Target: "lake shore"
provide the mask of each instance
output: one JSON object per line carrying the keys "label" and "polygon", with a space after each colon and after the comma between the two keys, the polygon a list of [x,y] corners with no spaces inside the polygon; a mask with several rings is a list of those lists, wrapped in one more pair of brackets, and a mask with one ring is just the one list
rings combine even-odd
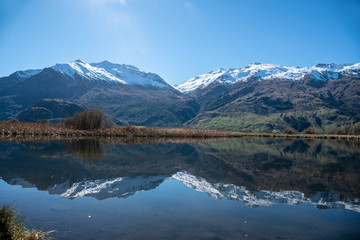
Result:
{"label": "lake shore", "polygon": [[61,140],[66,139],[93,138],[107,139],[118,138],[136,141],[137,138],[140,143],[140,139],[157,140],[182,140],[211,139],[228,138],[251,137],[278,138],[283,138],[318,139],[356,140],[360,140],[360,135],[348,135],[326,134],[311,134],[297,133],[293,134],[275,133],[232,132],[221,130],[209,130],[186,128],[156,128],[132,126],[117,126],[110,128],[95,130],[80,130],[38,123],[22,123],[0,122],[0,140],[15,140],[26,139],[30,140],[33,138],[39,139],[44,138],[48,140],[55,139]]}

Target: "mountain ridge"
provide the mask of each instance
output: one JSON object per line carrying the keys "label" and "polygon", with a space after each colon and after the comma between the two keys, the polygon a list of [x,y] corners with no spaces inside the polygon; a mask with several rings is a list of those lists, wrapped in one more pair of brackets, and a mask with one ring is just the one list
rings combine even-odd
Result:
{"label": "mountain ridge", "polygon": [[312,67],[302,67],[284,66],[273,64],[265,64],[254,62],[242,68],[231,68],[227,70],[220,68],[209,73],[196,76],[188,80],[176,87],[176,89],[184,93],[190,93],[200,88],[204,88],[213,83],[232,84],[241,81],[247,81],[253,79],[283,79],[295,81],[303,79],[308,74],[315,80],[323,80],[321,81],[339,79],[343,73],[347,75],[358,74],[360,71],[360,63],[348,64],[318,64]]}
{"label": "mountain ridge", "polygon": [[[341,125],[354,123],[360,121],[360,64],[319,64],[314,67],[307,68],[293,67],[283,67],[276,65],[255,63],[241,69],[232,69],[228,70],[218,69],[207,74],[197,76],[180,85],[177,89],[195,98],[200,106],[200,110],[195,118],[187,122],[187,126],[198,128],[214,128],[235,131],[282,132],[286,127],[290,127],[299,132],[304,131],[307,127],[312,127],[318,132],[324,132]],[[295,78],[287,78],[295,73]]]}
{"label": "mountain ridge", "polygon": [[[58,63],[53,66],[48,67],[58,72],[65,74],[71,78],[75,78],[75,75],[78,75],[84,78],[114,82],[117,82],[122,84],[139,85],[149,86],[164,87],[168,88],[172,87],[168,84],[157,74],[143,71],[136,67],[131,65],[122,64],[118,64],[112,63],[106,60],[98,63],[87,63],[79,59],[74,61],[66,63]],[[20,71],[15,72],[20,79],[26,79],[38,74],[46,68],[42,69],[31,69]],[[151,81],[145,78],[149,78],[154,81]]]}

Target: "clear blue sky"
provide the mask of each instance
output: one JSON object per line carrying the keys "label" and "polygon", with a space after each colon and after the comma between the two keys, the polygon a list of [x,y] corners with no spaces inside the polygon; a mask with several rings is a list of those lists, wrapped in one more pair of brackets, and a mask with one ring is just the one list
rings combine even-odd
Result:
{"label": "clear blue sky", "polygon": [[43,68],[56,64],[80,59],[87,62],[99,62],[105,60],[117,63],[131,64],[144,70],[157,73],[171,84],[179,84],[196,75],[206,73],[219,67],[226,68],[243,67],[252,62],[272,63],[283,65],[312,66],[318,63],[345,63],[360,62],[360,0],[0,0],[0,76],[6,76],[18,70]]}

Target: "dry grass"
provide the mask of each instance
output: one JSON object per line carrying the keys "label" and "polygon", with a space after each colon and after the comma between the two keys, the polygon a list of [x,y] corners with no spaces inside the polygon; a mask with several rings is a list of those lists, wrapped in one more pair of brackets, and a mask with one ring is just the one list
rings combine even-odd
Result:
{"label": "dry grass", "polygon": [[8,206],[5,206],[0,209],[0,239],[7,240],[41,240],[50,239],[49,236],[50,232],[44,232],[40,230],[32,230],[26,229],[21,219],[16,211],[12,208]]}
{"label": "dry grass", "polygon": [[295,134],[263,133],[232,132],[220,130],[205,130],[186,128],[164,128],[162,129],[156,128],[129,126],[116,126],[112,128],[93,130],[78,130],[65,127],[62,125],[55,126],[47,124],[35,123],[5,122],[0,122],[0,139],[33,138],[45,137],[51,139],[91,138],[117,138],[126,139],[130,141],[136,141],[136,139],[146,138],[155,139],[182,139],[186,140],[195,139],[218,138],[249,137],[289,138],[322,139],[339,139],[360,140],[360,135],[343,135],[321,134],[309,134],[299,133]]}

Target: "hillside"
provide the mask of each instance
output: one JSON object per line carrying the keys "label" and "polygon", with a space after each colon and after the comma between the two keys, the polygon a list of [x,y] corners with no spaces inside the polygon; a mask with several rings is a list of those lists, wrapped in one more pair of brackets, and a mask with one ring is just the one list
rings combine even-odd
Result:
{"label": "hillside", "polygon": [[245,68],[224,70],[220,69],[191,79],[176,88],[185,92],[196,99],[200,106],[200,111],[197,117],[188,122],[188,126],[203,128],[212,128],[242,131],[259,131],[263,132],[280,131],[289,126],[300,132],[311,126],[322,132],[338,125],[360,121],[360,64],[320,64],[311,68],[285,67],[267,64],[251,64]]}
{"label": "hillside", "polygon": [[65,120],[66,117],[72,116],[77,112],[81,112],[86,109],[80,105],[67,101],[59,99],[43,99],[38,101],[32,106],[20,112],[17,116],[17,120],[24,122],[35,122],[38,120],[46,119],[50,121],[56,122]]}

